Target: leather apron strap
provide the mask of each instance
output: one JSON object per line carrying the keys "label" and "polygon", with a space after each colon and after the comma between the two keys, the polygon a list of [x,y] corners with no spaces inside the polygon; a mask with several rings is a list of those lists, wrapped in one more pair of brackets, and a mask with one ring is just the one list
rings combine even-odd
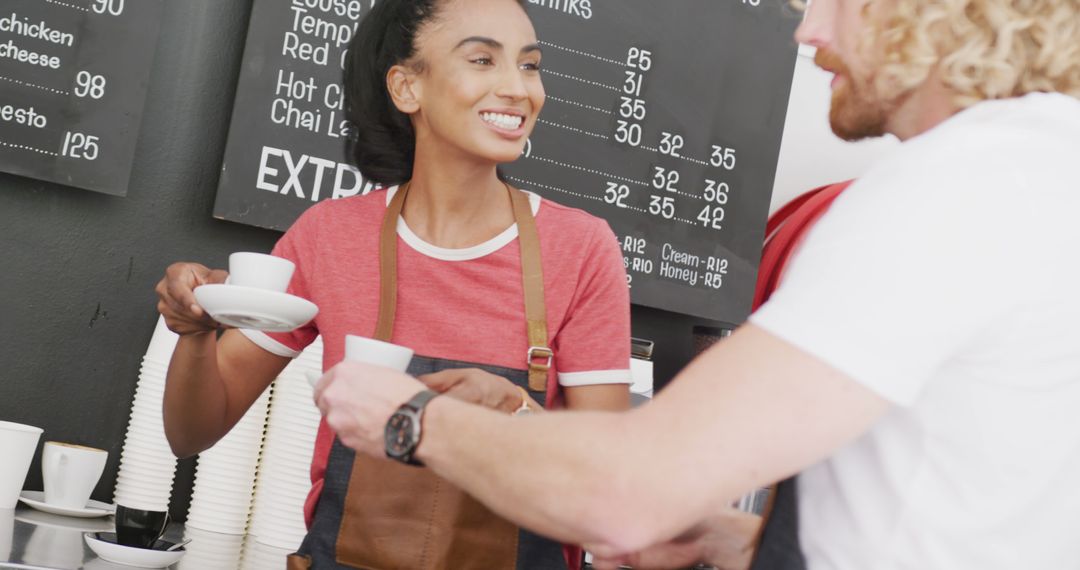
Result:
{"label": "leather apron strap", "polygon": [[[411,568],[439,568],[439,555],[461,568],[493,568],[513,565],[517,547],[517,528],[429,471],[407,466],[382,458],[357,457],[353,462],[335,549],[337,562],[347,566],[367,568],[389,568],[405,554]],[[507,186],[519,234],[529,348],[527,353],[530,389],[545,391],[552,352],[548,347],[539,240],[530,204],[525,194]],[[400,187],[387,206],[380,232],[380,296],[378,316],[373,338],[392,342],[397,299],[397,224],[410,187],[406,184]],[[456,548],[455,527],[464,521],[467,527],[463,532],[472,539]],[[460,546],[475,546],[479,552],[462,552]]]}
{"label": "leather apron strap", "polygon": [[540,242],[529,200],[523,192],[514,190],[507,186],[513,205],[521,253],[522,276],[529,345],[526,357],[528,362],[529,382],[529,389],[535,391],[544,391],[547,387],[549,372],[553,357],[553,352],[548,346],[548,337],[546,323],[546,313],[543,290],[544,286],[540,253]]}
{"label": "leather apron strap", "polygon": [[391,341],[395,319],[397,290],[397,225],[408,191],[408,183],[401,186],[389,203],[385,213],[380,232],[380,297],[377,321],[373,338],[386,342]]}

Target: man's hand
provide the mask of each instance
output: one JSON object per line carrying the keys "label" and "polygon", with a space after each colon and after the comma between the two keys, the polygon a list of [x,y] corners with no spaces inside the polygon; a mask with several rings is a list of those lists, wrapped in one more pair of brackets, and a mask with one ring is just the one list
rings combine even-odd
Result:
{"label": "man's hand", "polygon": [[520,407],[522,399],[521,392],[506,378],[475,368],[464,368],[460,369],[449,369],[421,376],[418,379],[434,391],[448,395],[461,400],[504,412],[511,413]]}
{"label": "man's hand", "polygon": [[730,509],[696,526],[686,533],[668,542],[658,544],[641,551],[627,555],[621,555],[606,551],[605,547],[588,548],[594,555],[593,565],[598,570],[613,570],[622,565],[632,566],[636,570],[684,568],[701,562],[715,566],[722,570],[747,570],[752,560],[756,538],[763,520],[760,516]]}
{"label": "man's hand", "polygon": [[344,361],[330,369],[315,385],[314,400],[330,427],[347,447],[377,457],[385,456],[384,432],[387,421],[394,411],[413,396],[426,388],[424,384],[408,375],[388,368],[349,361]]}

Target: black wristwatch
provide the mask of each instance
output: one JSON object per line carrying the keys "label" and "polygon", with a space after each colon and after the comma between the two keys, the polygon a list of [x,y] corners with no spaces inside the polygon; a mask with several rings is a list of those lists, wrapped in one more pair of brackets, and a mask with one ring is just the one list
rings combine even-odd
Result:
{"label": "black wristwatch", "polygon": [[409,465],[422,466],[422,462],[413,457],[420,442],[423,412],[425,407],[438,393],[430,390],[423,390],[415,395],[408,401],[399,407],[389,419],[385,427],[385,450],[387,457]]}

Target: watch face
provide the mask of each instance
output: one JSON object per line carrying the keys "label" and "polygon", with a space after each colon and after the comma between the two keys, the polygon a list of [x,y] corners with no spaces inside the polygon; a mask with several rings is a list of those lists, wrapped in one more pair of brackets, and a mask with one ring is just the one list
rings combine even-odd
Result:
{"label": "watch face", "polygon": [[393,414],[387,424],[385,432],[385,447],[387,455],[397,458],[401,458],[411,454],[416,444],[417,439],[415,417],[410,413],[399,411]]}

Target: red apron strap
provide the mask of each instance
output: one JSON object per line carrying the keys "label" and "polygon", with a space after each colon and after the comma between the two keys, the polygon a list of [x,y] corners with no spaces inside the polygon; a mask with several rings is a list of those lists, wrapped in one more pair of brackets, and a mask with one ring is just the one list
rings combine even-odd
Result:
{"label": "red apron strap", "polygon": [[[821,187],[805,193],[788,203],[769,218],[758,277],[755,289],[755,296],[752,309],[756,310],[768,299],[779,284],[786,265],[799,242],[828,209],[837,196],[850,186],[854,181],[851,180]],[[755,564],[765,529],[769,522],[778,491],[777,485],[772,485],[763,515],[765,520],[760,527],[754,541],[756,546],[751,568]]]}
{"label": "red apron strap", "polygon": [[770,217],[767,228],[772,228],[768,233],[764,246],[755,289],[755,294],[752,309],[755,310],[766,301],[778,285],[785,266],[796,246],[804,235],[828,209],[834,199],[854,181],[847,181],[811,190],[797,198]]}

